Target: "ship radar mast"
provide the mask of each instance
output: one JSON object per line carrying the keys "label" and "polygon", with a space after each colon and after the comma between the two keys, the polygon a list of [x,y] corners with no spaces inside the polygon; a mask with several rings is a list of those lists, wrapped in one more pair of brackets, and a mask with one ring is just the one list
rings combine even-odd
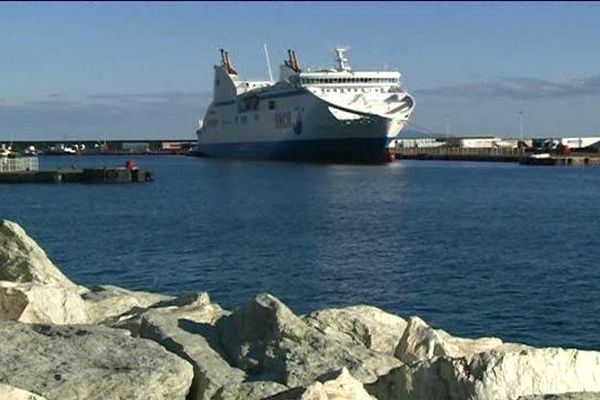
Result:
{"label": "ship radar mast", "polygon": [[339,71],[351,71],[351,67],[350,66],[347,58],[345,54],[348,49],[343,47],[337,47],[335,48],[336,58],[336,64],[337,62],[336,69]]}

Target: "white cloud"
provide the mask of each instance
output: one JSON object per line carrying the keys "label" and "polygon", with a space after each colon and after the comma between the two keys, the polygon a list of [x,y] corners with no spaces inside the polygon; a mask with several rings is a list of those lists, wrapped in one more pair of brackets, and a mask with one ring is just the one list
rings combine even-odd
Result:
{"label": "white cloud", "polygon": [[75,99],[63,94],[53,94],[16,104],[0,104],[0,137],[11,135],[28,139],[60,138],[64,135],[85,139],[101,137],[106,133],[115,138],[155,138],[172,137],[193,138],[198,119],[210,101],[212,96],[207,92],[161,92],[155,93],[121,94],[91,94],[79,99]]}
{"label": "white cloud", "polygon": [[576,79],[565,81],[552,81],[523,77],[512,77],[490,81],[471,83],[460,85],[448,86],[417,91],[418,94],[429,95],[455,97],[503,97],[522,100],[566,96],[589,96],[600,95],[600,76],[597,76],[584,79]]}

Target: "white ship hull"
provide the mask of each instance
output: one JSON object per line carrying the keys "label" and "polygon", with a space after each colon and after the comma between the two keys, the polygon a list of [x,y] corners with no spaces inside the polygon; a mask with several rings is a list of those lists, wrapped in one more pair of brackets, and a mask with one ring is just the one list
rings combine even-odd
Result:
{"label": "white ship hull", "polygon": [[[414,105],[412,98],[403,92],[384,84],[372,86],[345,84],[345,90],[338,91],[336,85],[305,85],[295,84],[293,79],[281,80],[277,85],[267,85],[255,90],[236,91],[235,96],[220,96],[208,108],[202,128],[198,130],[197,153],[201,156],[236,158],[320,161],[385,162],[388,142],[397,136],[408,119]],[[225,77],[217,71],[216,84]],[[295,79],[299,83],[306,79]]]}

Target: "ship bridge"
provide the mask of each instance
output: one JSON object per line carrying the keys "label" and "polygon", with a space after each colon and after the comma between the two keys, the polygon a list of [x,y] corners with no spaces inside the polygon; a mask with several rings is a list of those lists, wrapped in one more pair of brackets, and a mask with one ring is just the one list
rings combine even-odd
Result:
{"label": "ship bridge", "polygon": [[299,73],[291,78],[291,83],[296,85],[305,87],[340,88],[345,88],[351,91],[363,88],[399,86],[401,76],[399,72],[395,71],[362,71],[354,72],[350,66],[346,53],[347,49],[342,47],[338,47],[334,50],[336,55],[335,62],[336,62],[335,69],[327,69],[309,72],[298,71]]}
{"label": "ship bridge", "polygon": [[292,84],[299,87],[304,87],[312,91],[316,88],[318,92],[337,92],[342,93],[346,92],[387,91],[394,91],[400,87],[401,83],[399,72],[378,71],[358,72],[325,72],[320,71],[316,72],[304,72],[289,79]]}
{"label": "ship bridge", "polygon": [[331,113],[340,120],[351,120],[361,118],[365,115],[377,115],[392,120],[399,124],[407,121],[414,107],[414,99],[402,89],[401,74],[397,71],[352,71],[343,52],[340,55],[340,49],[336,49],[337,65],[336,69],[329,69],[314,71],[302,71],[298,70],[295,74],[288,76],[287,80],[292,86],[309,92],[329,104]]}

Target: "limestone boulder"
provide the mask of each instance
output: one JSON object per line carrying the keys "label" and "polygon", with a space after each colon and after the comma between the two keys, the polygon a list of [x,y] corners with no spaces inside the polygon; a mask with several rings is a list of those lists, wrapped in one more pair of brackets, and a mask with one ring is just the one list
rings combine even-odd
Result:
{"label": "limestone boulder", "polygon": [[162,300],[145,308],[141,308],[135,307],[124,313],[110,317],[102,321],[104,325],[116,328],[127,329],[135,336],[140,336],[140,329],[142,325],[142,318],[156,311],[160,314],[172,312],[174,316],[178,312],[183,312],[192,310],[196,310],[205,306],[213,305],[203,310],[206,314],[211,311],[215,311],[202,318],[209,318],[213,323],[228,312],[224,310],[217,304],[212,304],[209,296],[207,292],[199,292],[193,294],[166,300]]}
{"label": "limestone boulder", "polygon": [[87,289],[74,283],[65,276],[54,264],[48,257],[44,250],[16,223],[6,220],[0,220],[0,281],[6,281],[22,283],[33,283],[41,285],[51,285],[73,290],[79,293],[85,293]]}
{"label": "limestone boulder", "polygon": [[600,392],[600,352],[555,348],[523,348],[519,350],[504,348],[499,351],[493,350],[456,358],[441,356],[395,369],[372,385],[367,385],[367,390],[379,399],[415,400],[419,399],[442,400],[476,399],[481,400],[513,400],[522,396],[546,394],[551,393],[556,394],[574,392]]}
{"label": "limestone boulder", "polygon": [[368,349],[360,344],[341,342],[308,325],[279,300],[268,294],[259,294],[245,306],[234,311],[231,315],[221,318],[217,324],[225,353],[233,365],[243,370],[254,379],[273,381],[292,387],[310,385],[321,375],[346,368],[361,382],[373,382],[380,376],[385,374],[391,369],[402,364],[397,359]]}
{"label": "limestone boulder", "polygon": [[275,395],[290,390],[287,386],[271,381],[246,381],[236,385],[227,385],[222,387],[211,400],[248,400],[271,399]]}
{"label": "limestone boulder", "polygon": [[127,331],[92,325],[57,326],[24,324],[10,321],[2,321],[0,327],[0,383],[37,393],[49,400],[89,400],[122,399],[156,400],[163,399],[184,400],[191,385],[193,374],[192,366],[186,361],[167,351],[161,346],[149,340],[131,337]]}
{"label": "limestone boulder", "polygon": [[174,299],[175,297],[161,294],[138,291],[133,291],[115,286],[107,285],[101,285],[82,295],[87,308],[91,323],[98,323],[112,317],[124,314],[134,309],[145,308],[149,307],[157,303]]}
{"label": "limestone boulder", "polygon": [[548,394],[540,395],[521,396],[517,400],[600,400],[600,392],[578,392],[576,393]]}
{"label": "limestone boulder", "polygon": [[343,369],[319,378],[319,380],[304,388],[295,388],[279,394],[266,398],[269,400],[371,400],[373,399],[358,380],[354,379],[347,369]]}
{"label": "limestone boulder", "polygon": [[304,394],[301,396],[301,400],[311,400],[315,399],[332,400],[373,400],[369,394],[364,388],[362,384],[351,376],[347,369],[344,368],[336,378],[323,382],[325,383],[316,382],[308,387]]}
{"label": "limestone boulder", "polygon": [[166,349],[191,363],[194,369],[194,377],[190,392],[193,398],[206,400],[213,399],[218,392],[223,392],[227,387],[229,399],[238,397],[238,389],[247,375],[240,369],[234,368],[226,361],[215,324],[222,316],[226,315],[226,311],[216,304],[211,303],[207,293],[203,292],[181,298],[162,301],[142,310],[134,310],[128,315],[121,316],[112,326],[128,329],[134,335],[155,341]]}
{"label": "limestone boulder", "polygon": [[386,312],[376,307],[364,305],[358,305],[342,308],[334,308],[317,311],[306,316],[302,319],[309,325],[329,336],[334,337],[342,342],[353,342],[361,344],[370,349],[393,356],[396,348],[408,323],[403,318]]}
{"label": "limestone boulder", "polygon": [[83,324],[88,323],[89,319],[86,307],[78,292],[60,286],[48,285],[41,285],[34,283],[19,283],[0,281],[0,320],[10,320],[31,323],[62,324]]}
{"label": "limestone boulder", "polygon": [[504,344],[500,339],[492,338],[466,339],[452,336],[446,332],[440,329],[434,329],[418,317],[411,317],[395,351],[395,356],[405,363],[411,363],[431,359],[438,356],[460,357],[501,348]]}
{"label": "limestone boulder", "polygon": [[28,391],[24,390],[8,385],[0,383],[0,399],[5,400],[47,400],[41,396]]}

